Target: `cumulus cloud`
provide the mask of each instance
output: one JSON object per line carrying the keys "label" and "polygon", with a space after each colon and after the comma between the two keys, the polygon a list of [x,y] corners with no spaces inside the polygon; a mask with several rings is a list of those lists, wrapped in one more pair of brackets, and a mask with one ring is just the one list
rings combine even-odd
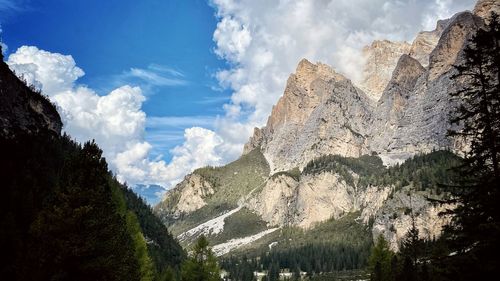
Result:
{"label": "cumulus cloud", "polygon": [[[113,90],[106,95],[100,96],[93,90],[77,83],[77,79],[84,75],[83,70],[77,67],[75,61],[71,56],[48,52],[32,46],[23,46],[10,56],[7,62],[10,68],[29,83],[38,87],[55,102],[62,117],[64,125],[64,130],[78,141],[83,142],[94,138],[102,149],[111,167],[115,172],[119,180],[133,184],[158,184],[169,188],[194,168],[206,165],[215,165],[220,164],[221,159],[215,149],[222,141],[217,135],[208,129],[192,128],[185,131],[183,144],[174,148],[172,152],[173,158],[169,164],[159,159],[151,159],[152,144],[144,140],[146,124],[146,114],[140,109],[146,98],[143,94],[140,87],[122,86]],[[178,77],[183,77],[181,73],[171,69],[152,65],[151,70],[158,71]],[[153,118],[149,121],[154,125],[166,121],[189,122],[194,120]],[[157,83],[165,83],[160,78]],[[208,125],[207,121],[202,125]]]}

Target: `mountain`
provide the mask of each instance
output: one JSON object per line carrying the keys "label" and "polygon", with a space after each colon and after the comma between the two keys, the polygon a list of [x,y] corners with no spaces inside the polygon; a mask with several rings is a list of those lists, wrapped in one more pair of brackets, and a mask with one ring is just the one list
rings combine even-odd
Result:
{"label": "mountain", "polygon": [[57,134],[61,134],[62,122],[55,106],[50,102],[48,98],[44,96],[33,87],[27,87],[25,82],[20,80],[8,67],[2,60],[0,64],[0,127],[2,130],[0,134],[5,137],[12,136],[15,132],[20,130],[35,133],[42,130],[47,130]]}
{"label": "mountain", "polygon": [[[368,244],[363,243],[383,235],[389,242],[392,249],[397,250],[414,221],[421,238],[432,240],[438,238],[449,218],[439,217],[438,213],[455,206],[432,204],[428,198],[439,200],[450,196],[440,188],[440,184],[453,184],[453,176],[449,168],[460,163],[460,154],[468,148],[465,140],[447,137],[447,130],[452,128],[448,121],[448,114],[457,104],[448,94],[461,86],[451,78],[457,71],[452,67],[463,60],[462,53],[470,38],[488,19],[489,11],[498,10],[498,1],[480,0],[473,12],[465,11],[437,23],[435,30],[420,32],[412,43],[383,41],[377,41],[362,50],[366,61],[363,80],[357,85],[328,65],[301,60],[295,72],[288,78],[283,95],[274,106],[265,126],[254,130],[254,134],[245,146],[243,156],[234,162],[222,167],[209,167],[196,170],[166,194],[165,200],[153,208],[186,248],[201,234],[207,235],[218,255],[258,255],[268,250],[288,251],[316,243],[355,245],[360,253],[364,253]],[[353,256],[344,254],[346,261]]]}
{"label": "mountain", "polygon": [[56,108],[49,99],[17,77],[2,60],[0,66],[0,156],[0,176],[2,183],[0,202],[0,239],[1,257],[0,274],[3,280],[159,280],[164,271],[178,269],[185,256],[185,252],[145,202],[115,179],[110,171],[99,147],[93,142],[77,143],[65,134],[61,135],[62,122]]}

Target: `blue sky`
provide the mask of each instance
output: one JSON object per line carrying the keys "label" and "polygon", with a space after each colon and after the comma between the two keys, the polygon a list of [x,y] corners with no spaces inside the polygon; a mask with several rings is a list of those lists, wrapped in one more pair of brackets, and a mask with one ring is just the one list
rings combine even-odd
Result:
{"label": "blue sky", "polygon": [[[153,0],[147,1],[125,0],[47,0],[33,1],[13,1],[12,9],[5,9],[0,17],[3,30],[3,39],[12,53],[21,45],[34,45],[41,49],[53,52],[72,55],[78,66],[85,71],[85,75],[78,81],[96,90],[98,94],[103,95],[121,84],[141,85],[147,99],[142,106],[142,110],[150,117],[170,116],[168,117],[193,116],[197,118],[177,120],[168,118],[173,126],[150,127],[146,128],[153,134],[146,134],[146,139],[156,144],[154,148],[158,154],[162,152],[166,160],[170,160],[170,154],[164,152],[181,142],[183,129],[195,125],[212,126],[206,117],[223,114],[222,104],[228,101],[231,94],[227,91],[221,91],[214,74],[219,69],[226,67],[224,60],[219,59],[213,52],[214,46],[212,35],[217,23],[214,9],[204,0]],[[145,83],[141,80],[126,74],[134,69],[147,70],[169,80]],[[154,134],[155,130],[163,130],[164,134]]]}

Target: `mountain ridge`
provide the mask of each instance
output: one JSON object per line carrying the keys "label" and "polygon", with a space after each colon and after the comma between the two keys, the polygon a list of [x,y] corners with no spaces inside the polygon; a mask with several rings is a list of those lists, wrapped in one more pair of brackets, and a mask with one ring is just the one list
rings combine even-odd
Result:
{"label": "mountain ridge", "polygon": [[[357,223],[370,227],[373,239],[382,234],[389,242],[392,249],[397,250],[400,242],[410,227],[412,219],[407,208],[419,213],[414,217],[421,237],[429,240],[440,236],[442,227],[449,221],[437,215],[452,205],[436,206],[428,202],[426,197],[445,197],[434,178],[433,185],[421,190],[418,179],[397,181],[392,171],[401,177],[410,177],[399,170],[411,166],[430,177],[436,177],[411,163],[426,160],[445,179],[449,179],[449,173],[434,165],[430,159],[438,158],[442,167],[455,162],[453,153],[459,154],[468,148],[464,140],[447,137],[447,131],[452,128],[448,121],[448,114],[457,104],[448,94],[461,86],[451,79],[455,72],[453,65],[461,63],[463,50],[472,34],[484,25],[486,11],[478,8],[480,15],[467,11],[458,13],[449,19],[439,21],[434,31],[419,33],[412,44],[377,41],[365,50],[374,54],[367,64],[368,73],[375,73],[374,69],[383,69],[382,74],[373,78],[368,92],[366,81],[359,86],[327,65],[320,63],[314,64],[305,59],[299,62],[296,72],[289,77],[283,95],[274,106],[265,127],[254,129],[254,133],[245,146],[243,156],[258,152],[269,167],[269,172],[262,184],[240,198],[245,198],[243,204],[234,200],[227,206],[219,205],[219,212],[198,221],[193,214],[211,206],[211,197],[226,192],[213,185],[213,194],[201,198],[208,205],[191,213],[184,213],[182,219],[167,220],[177,230],[185,218],[194,227],[238,208],[245,208],[266,223],[269,229],[295,227],[311,232],[318,224],[332,219],[337,221],[350,214],[359,212]],[[316,173],[307,173],[314,165],[325,162],[327,169]],[[183,193],[182,182],[166,194],[167,202],[173,193]],[[168,217],[168,212],[161,203],[154,208],[157,213]],[[494,7],[489,0],[480,0],[476,7]],[[240,182],[224,188],[240,189]],[[393,54],[384,54],[387,48],[395,50]],[[181,235],[190,228],[184,228],[177,233]],[[211,239],[220,242],[215,234]],[[376,180],[381,172],[383,180]],[[244,234],[233,233],[233,238]],[[365,170],[371,165],[378,168]],[[185,239],[184,246],[191,242]]]}

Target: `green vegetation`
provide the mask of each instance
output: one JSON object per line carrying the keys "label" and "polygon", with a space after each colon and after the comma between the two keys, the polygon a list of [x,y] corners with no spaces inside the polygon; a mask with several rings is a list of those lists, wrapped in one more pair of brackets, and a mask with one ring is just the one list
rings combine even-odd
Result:
{"label": "green vegetation", "polygon": [[[193,212],[174,219],[168,216],[162,216],[162,220],[168,225],[173,234],[177,235],[238,206],[238,200],[247,195],[253,190],[257,189],[263,185],[269,173],[269,167],[265,158],[259,149],[256,149],[227,165],[220,167],[206,167],[195,170],[193,173],[200,175],[213,186],[215,193],[204,199],[207,205]],[[156,208],[162,208],[166,210],[172,210],[178,201],[179,195],[177,191],[173,191],[172,195],[166,200],[158,205]]]}
{"label": "green vegetation", "polygon": [[[461,158],[448,151],[435,151],[428,154],[418,155],[409,159],[402,164],[387,168],[384,167],[381,159],[377,156],[371,156],[365,155],[358,158],[344,157],[336,155],[330,155],[321,157],[313,160],[307,164],[303,171],[304,174],[316,174],[327,171],[337,173],[347,183],[354,186],[365,187],[369,185],[382,186],[394,185],[397,190],[412,183],[416,190],[425,190],[430,188],[435,189],[438,193],[443,191],[441,185],[449,185],[454,183],[453,179],[456,178],[451,171],[452,168],[461,164]],[[352,173],[359,175],[359,179],[356,180]]]}
{"label": "green vegetation", "polygon": [[169,268],[178,269],[181,263],[185,258],[185,254],[182,248],[179,244],[169,232],[165,226],[158,217],[154,215],[150,206],[141,198],[132,191],[124,186],[122,186],[121,190],[124,196],[128,210],[137,217],[137,221],[139,222],[141,231],[148,240],[147,246],[148,248],[148,253],[154,262],[157,272],[161,272]]}
{"label": "green vegetation", "polygon": [[453,212],[453,220],[448,229],[449,239],[449,246],[456,255],[444,256],[436,262],[437,266],[443,270],[443,279],[452,280],[485,280],[494,276],[500,276],[500,259],[498,254],[500,246],[500,97],[500,20],[497,14],[492,13],[490,23],[476,32],[463,52],[463,63],[456,67],[456,74],[453,78],[459,87],[457,92],[451,93],[451,97],[457,100],[459,104],[452,115],[451,122],[462,125],[456,130],[449,133],[454,136],[467,139],[470,145],[463,163],[457,170],[462,179],[457,185],[450,187],[453,197],[448,202],[460,204]]}
{"label": "green vegetation", "polygon": [[372,250],[369,260],[369,267],[372,274],[372,279],[370,280],[376,281],[391,280],[391,262],[394,254],[389,248],[388,242],[384,238],[383,236],[379,236]]}
{"label": "green vegetation", "polygon": [[209,237],[210,242],[213,244],[218,244],[229,240],[234,238],[245,237],[263,231],[267,229],[267,224],[256,214],[252,212],[246,208],[242,208],[242,209],[228,217],[224,221],[224,228],[223,232],[218,235],[213,237]]}
{"label": "green vegetation", "polygon": [[249,193],[254,189],[263,184],[269,173],[269,167],[265,158],[259,148],[254,150],[231,163],[222,167],[206,167],[195,170],[194,173],[198,174],[211,183],[216,191],[214,195],[210,196],[207,200],[208,203],[217,204],[236,204],[239,199]]}
{"label": "green vegetation", "polygon": [[[252,244],[237,250],[230,256],[224,257],[221,261],[221,267],[229,272],[230,276],[238,280],[251,280],[248,272],[259,271],[267,271],[284,270],[309,272],[311,276],[317,276],[321,273],[364,268],[369,255],[370,248],[372,243],[371,232],[368,227],[355,221],[360,213],[351,213],[338,220],[331,220],[321,223],[309,230],[305,230],[294,227],[289,227],[273,232]],[[269,249],[271,242],[273,246]]]}
{"label": "green vegetation", "polygon": [[211,250],[208,246],[209,244],[207,239],[202,235],[197,241],[193,248],[191,253],[188,259],[182,264],[181,277],[183,281],[220,281],[220,269],[218,265],[217,260]]}
{"label": "green vegetation", "polygon": [[300,181],[301,173],[300,169],[297,167],[287,171],[278,172],[272,175],[271,178],[272,179],[273,179],[281,175],[285,175],[292,178],[296,181]]}
{"label": "green vegetation", "polygon": [[[138,203],[131,209],[126,203],[132,196],[124,196],[125,190],[113,177],[109,172],[101,151],[94,142],[87,142],[82,146],[74,142],[67,136],[58,136],[51,132],[42,131],[35,135],[20,131],[15,133],[15,138],[0,138],[0,175],[3,180],[0,201],[0,247],[3,262],[0,271],[3,279],[8,280],[154,280],[163,264],[179,265],[183,253],[173,239],[160,247],[169,247],[172,253],[179,251],[171,256],[164,256],[165,262],[156,264],[160,259],[149,256],[150,249],[146,235],[154,233],[146,226],[149,222],[139,220],[152,215],[150,209]],[[167,235],[167,230],[163,227],[163,232]],[[149,231],[143,232],[142,226]]]}

